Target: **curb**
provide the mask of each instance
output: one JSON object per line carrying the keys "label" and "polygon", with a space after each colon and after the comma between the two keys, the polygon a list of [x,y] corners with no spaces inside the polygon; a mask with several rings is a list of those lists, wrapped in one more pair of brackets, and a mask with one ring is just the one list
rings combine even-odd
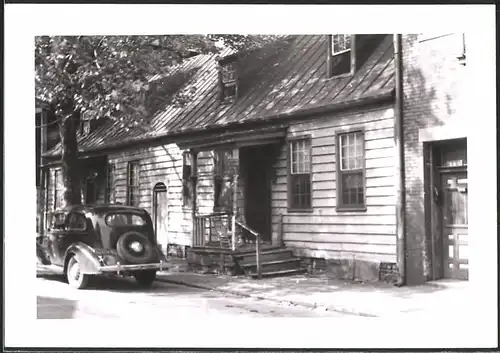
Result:
{"label": "curb", "polygon": [[[223,293],[231,294],[237,296],[257,299],[271,301],[279,303],[286,303],[292,305],[301,306],[306,307],[312,309],[316,309],[321,306],[314,303],[314,304],[307,302],[298,301],[282,300],[270,297],[266,297],[258,295],[244,293],[228,289],[221,289],[207,285],[200,285],[187,282],[169,279],[162,277],[158,277],[157,281],[190,287],[200,289],[208,290]],[[353,315],[365,317],[380,317],[377,315],[343,308],[327,307],[325,308],[329,311],[332,311],[340,313]]]}

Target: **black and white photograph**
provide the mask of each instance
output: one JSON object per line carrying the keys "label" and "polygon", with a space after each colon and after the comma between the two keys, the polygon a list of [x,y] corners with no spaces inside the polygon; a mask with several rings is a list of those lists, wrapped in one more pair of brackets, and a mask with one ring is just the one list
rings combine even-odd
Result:
{"label": "black and white photograph", "polygon": [[493,6],[403,6],[277,5],[30,5],[8,4],[6,13],[5,164],[5,328],[5,346],[20,347],[349,348],[480,348],[498,347],[496,127],[495,39]]}

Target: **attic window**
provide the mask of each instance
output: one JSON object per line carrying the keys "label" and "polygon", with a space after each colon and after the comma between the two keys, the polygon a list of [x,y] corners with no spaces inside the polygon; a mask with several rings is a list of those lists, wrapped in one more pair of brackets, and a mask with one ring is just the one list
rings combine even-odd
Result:
{"label": "attic window", "polygon": [[236,62],[230,62],[228,63],[221,63],[220,72],[221,95],[222,101],[231,101],[237,98],[237,77]]}
{"label": "attic window", "polygon": [[345,34],[335,34],[337,35],[332,35],[332,54],[333,56],[338,55],[351,50],[351,35]]}
{"label": "attic window", "polygon": [[355,65],[355,45],[355,35],[345,34],[328,35],[329,38],[327,42],[328,51],[327,56],[327,67],[328,77],[352,75],[354,73]]}
{"label": "attic window", "polygon": [[80,125],[81,135],[84,136],[89,135],[91,131],[91,121],[87,119],[81,121],[81,127]]}

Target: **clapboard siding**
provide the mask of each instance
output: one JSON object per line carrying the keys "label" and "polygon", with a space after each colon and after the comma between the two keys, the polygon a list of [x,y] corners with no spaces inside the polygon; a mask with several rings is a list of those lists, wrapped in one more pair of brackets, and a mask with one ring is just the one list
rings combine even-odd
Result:
{"label": "clapboard siding", "polygon": [[[272,205],[273,237],[277,236],[280,218],[283,214],[283,241],[303,256],[334,258],[352,257],[376,262],[395,258],[395,227],[396,223],[395,208],[396,195],[394,175],[394,125],[392,108],[384,108],[368,111],[313,119],[293,124],[289,128],[288,137],[310,136],[312,144],[312,212],[289,212],[287,208],[287,149],[285,143],[281,148],[280,156],[275,160],[274,167],[276,179],[272,186]],[[365,134],[366,200],[367,210],[360,212],[337,212],[336,152],[335,134],[359,128],[363,129]]]}

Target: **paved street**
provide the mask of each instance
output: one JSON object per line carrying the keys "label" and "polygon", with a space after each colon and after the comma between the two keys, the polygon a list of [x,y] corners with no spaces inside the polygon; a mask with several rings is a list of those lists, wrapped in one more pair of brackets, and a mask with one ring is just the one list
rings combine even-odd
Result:
{"label": "paved street", "polygon": [[187,287],[157,281],[152,289],[143,289],[137,286],[132,279],[96,279],[91,282],[89,288],[85,290],[75,290],[67,285],[62,276],[44,276],[37,278],[37,317],[41,319],[90,318],[131,318],[150,317],[166,315],[173,318],[177,315],[202,316],[212,315],[223,316],[244,315],[248,317],[317,317],[321,316],[338,317],[344,315],[339,313],[322,309],[311,309],[299,306],[236,296]]}

